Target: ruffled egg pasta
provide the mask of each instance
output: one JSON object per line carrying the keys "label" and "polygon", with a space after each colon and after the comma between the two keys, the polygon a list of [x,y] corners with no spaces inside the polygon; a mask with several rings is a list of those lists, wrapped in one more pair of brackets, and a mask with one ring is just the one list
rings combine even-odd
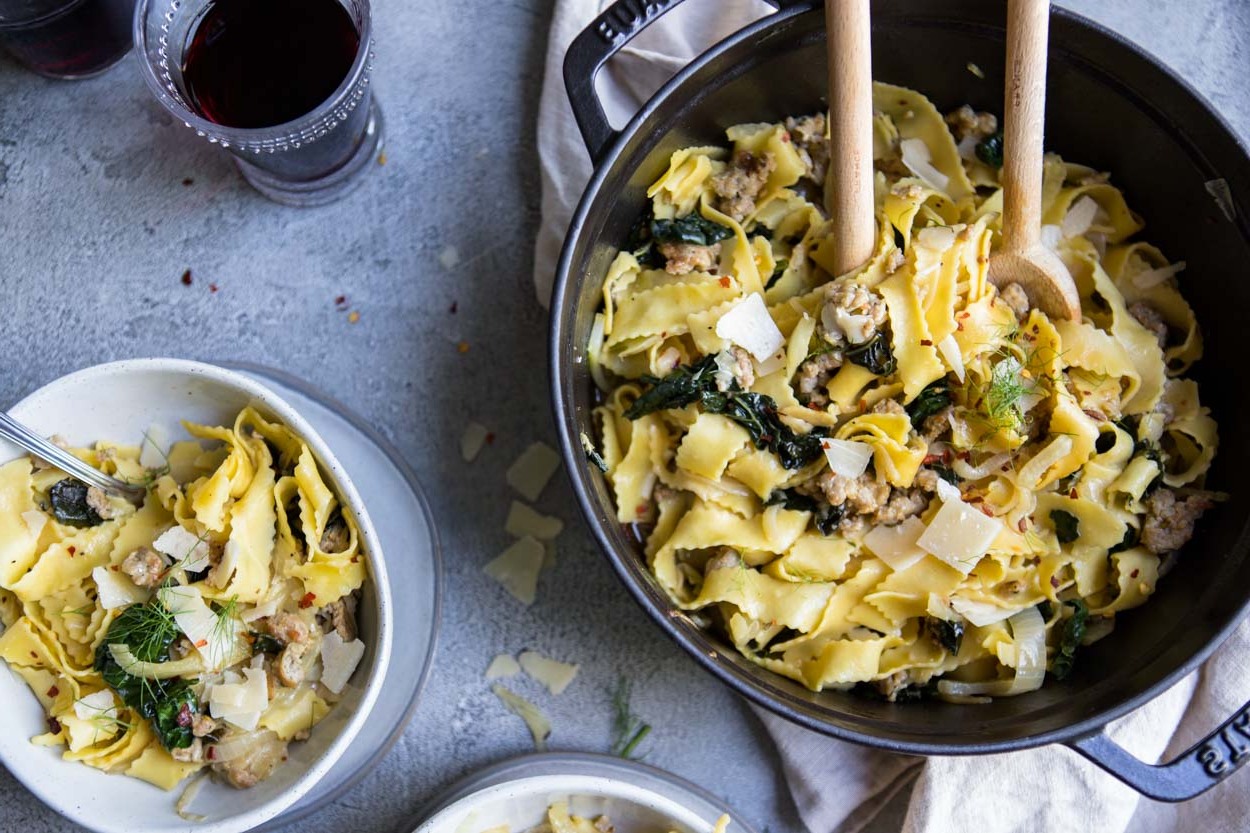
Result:
{"label": "ruffled egg pasta", "polygon": [[934,695],[963,701],[1026,692],[1070,671],[1078,648],[1110,632],[1117,613],[1147,601],[1169,557],[1187,541],[1199,516],[1222,497],[1203,488],[1217,445],[1216,425],[1185,373],[1203,350],[1195,316],[1178,289],[1179,264],[1134,237],[1143,225],[1105,175],[1051,155],[1045,159],[1043,240],[1062,257],[1082,296],[1081,321],[1053,321],[1032,306],[1019,285],[991,285],[986,268],[1000,229],[1001,138],[993,116],[963,107],[945,117],[919,92],[876,83],[874,124],[878,241],[870,261],[847,275],[832,274],[829,227],[820,196],[828,156],[823,115],[732,127],[727,146],[680,149],[650,190],[647,210],[608,272],[588,358],[603,399],[595,411],[595,458],[613,490],[619,521],[644,533],[646,562],[675,605],[717,626],[746,658],[815,690],[856,688],[891,700]]}

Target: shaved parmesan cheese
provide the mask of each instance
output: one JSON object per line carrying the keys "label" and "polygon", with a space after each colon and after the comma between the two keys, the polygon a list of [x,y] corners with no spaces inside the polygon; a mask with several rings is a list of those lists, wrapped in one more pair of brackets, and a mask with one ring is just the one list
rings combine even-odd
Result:
{"label": "shaved parmesan cheese", "polygon": [[931,155],[927,146],[921,138],[911,138],[900,141],[901,160],[907,169],[935,190],[944,192],[948,184],[948,177],[936,169],[931,162]]}
{"label": "shaved parmesan cheese", "polygon": [[515,658],[508,654],[500,654],[495,657],[486,670],[484,675],[486,680],[491,680],[515,676],[521,672],[522,668]]}
{"label": "shaved parmesan cheese", "polygon": [[260,619],[272,616],[278,612],[281,599],[277,597],[273,597],[258,603],[252,608],[242,613],[240,618],[246,623],[250,623]]}
{"label": "shaved parmesan cheese", "polygon": [[476,422],[471,422],[467,425],[460,441],[460,447],[462,458],[467,462],[474,461],[484,446],[489,433],[485,427]]}
{"label": "shaved parmesan cheese", "polygon": [[47,515],[43,512],[36,510],[28,510],[21,513],[21,516],[32,536],[38,537],[41,533],[47,522]]}
{"label": "shaved parmesan cheese", "polygon": [[92,576],[97,588],[97,599],[103,609],[110,610],[126,607],[130,605],[145,602],[149,596],[148,591],[135,585],[126,575],[111,570],[104,566],[92,569]]}
{"label": "shaved parmesan cheese", "polygon": [[147,469],[160,469],[168,465],[167,450],[169,446],[169,434],[161,425],[153,424],[146,431],[141,445],[139,461],[140,465]]}
{"label": "shaved parmesan cheese", "polygon": [[916,517],[912,517],[895,526],[877,525],[865,535],[863,542],[873,554],[890,566],[896,572],[904,571],[925,557],[926,552],[918,546],[917,541],[925,531],[925,524]]}
{"label": "shaved parmesan cheese", "polygon": [[517,599],[527,606],[533,604],[536,598],[537,582],[546,554],[545,546],[533,537],[527,536],[520,539],[484,567],[486,574],[498,582]]}
{"label": "shaved parmesan cheese", "polygon": [[550,447],[538,441],[530,445],[506,472],[506,482],[530,501],[536,501],[561,463],[560,458]]}
{"label": "shaved parmesan cheese", "polygon": [[178,627],[193,645],[204,661],[206,670],[210,671],[219,670],[224,667],[225,661],[233,652],[234,645],[243,629],[242,623],[236,618],[225,613],[215,613],[204,601],[199,589],[193,586],[179,586],[175,585],[157,590],[158,599],[172,614]]}
{"label": "shaved parmesan cheese", "polygon": [[532,734],[535,746],[538,751],[544,751],[551,732],[551,723],[535,705],[499,684],[492,685],[492,691],[510,711],[523,719]]}
{"label": "shaved parmesan cheese", "polygon": [[258,724],[261,714],[269,705],[267,676],[264,671],[248,667],[243,669],[244,681],[240,683],[238,674],[227,674],[227,681],[213,685],[207,690],[211,717],[224,720],[245,731],[253,731]]}
{"label": "shaved parmesan cheese", "polygon": [[323,637],[320,651],[322,663],[321,683],[332,692],[339,694],[357,667],[365,651],[365,644],[357,638],[346,643],[336,631],[331,631]]}
{"label": "shaved parmesan cheese", "polygon": [[519,659],[520,666],[528,676],[546,686],[553,695],[560,695],[575,678],[579,669],[578,665],[561,662],[547,657],[533,651],[525,651],[520,654]]}
{"label": "shaved parmesan cheese", "polygon": [[938,252],[945,251],[954,245],[956,237],[954,228],[947,226],[930,226],[917,231],[916,238],[916,245]]}
{"label": "shaved parmesan cheese", "polygon": [[753,293],[738,303],[719,319],[715,329],[716,335],[745,349],[758,361],[764,362],[785,344],[784,337],[769,313],[761,294]]}
{"label": "shaved parmesan cheese", "polygon": [[1057,250],[1063,238],[1063,233],[1060,226],[1052,224],[1046,224],[1041,227],[1040,234],[1040,239],[1043,245],[1052,250]]}
{"label": "shaved parmesan cheese", "polygon": [[1146,290],[1157,286],[1185,269],[1187,264],[1184,260],[1165,267],[1138,272],[1132,276],[1131,281],[1136,288]]}
{"label": "shaved parmesan cheese", "polygon": [[1070,207],[1062,222],[1061,229],[1064,238],[1078,237],[1088,231],[1099,209],[1098,203],[1086,194],[1073,203]]}
{"label": "shaved parmesan cheese", "polygon": [[113,692],[106,688],[84,696],[75,701],[73,705],[75,715],[81,720],[86,721],[105,720],[115,720],[117,716],[116,702]]}
{"label": "shaved parmesan cheese", "polygon": [[[942,484],[946,482],[939,477],[938,488],[943,504],[916,543],[923,549],[966,575],[972,570],[987,551],[1003,527],[999,519],[989,517],[955,497],[948,490],[944,495]],[[947,488],[958,492],[958,488],[946,483]]]}
{"label": "shaved parmesan cheese", "polygon": [[936,485],[936,491],[939,498],[946,502],[955,502],[962,501],[962,491],[955,485],[943,478],[938,478]]}
{"label": "shaved parmesan cheese", "polygon": [[1020,608],[1007,609],[986,603],[954,597],[950,601],[951,608],[976,627],[984,627],[1010,618]]}
{"label": "shaved parmesan cheese", "polygon": [[176,523],[154,540],[152,548],[169,557],[182,568],[190,572],[198,572],[210,567],[210,548],[206,539],[198,537]]}
{"label": "shaved parmesan cheese", "polygon": [[956,376],[960,383],[964,383],[966,371],[960,348],[952,333],[937,342],[936,348]]}
{"label": "shaved parmesan cheese", "polygon": [[852,440],[843,440],[831,438],[821,439],[821,444],[832,471],[836,474],[847,477],[854,478],[864,473],[873,454],[873,449],[868,444]]}
{"label": "shaved parmesan cheese", "polygon": [[505,526],[507,532],[517,538],[530,537],[543,541],[547,541],[555,538],[560,535],[564,527],[564,523],[561,519],[539,513],[527,505],[514,500],[511,505]]}

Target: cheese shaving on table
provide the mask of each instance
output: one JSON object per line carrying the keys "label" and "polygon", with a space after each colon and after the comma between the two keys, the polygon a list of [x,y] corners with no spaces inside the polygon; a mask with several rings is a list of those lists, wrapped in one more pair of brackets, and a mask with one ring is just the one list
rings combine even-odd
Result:
{"label": "cheese shaving on table", "polygon": [[543,543],[532,537],[526,536],[517,541],[483,568],[486,574],[497,581],[510,593],[525,605],[532,605],[536,598],[537,582],[546,556],[546,550]]}
{"label": "cheese shaving on table", "polygon": [[522,667],[514,657],[509,654],[500,654],[494,657],[484,674],[486,680],[491,680],[512,677],[522,672]]}
{"label": "cheese shaving on table", "polygon": [[473,462],[477,457],[485,445],[490,432],[482,425],[476,422],[469,422],[460,440],[460,449],[462,457],[466,462]]}
{"label": "cheese shaving on table", "polygon": [[536,749],[544,752],[546,748],[546,742],[551,732],[551,724],[544,714],[531,702],[513,692],[500,684],[495,684],[490,688],[509,710],[524,720],[532,735]]}
{"label": "cheese shaving on table", "polygon": [[530,501],[536,501],[559,466],[560,459],[557,453],[548,446],[540,442],[535,442],[526,449],[507,471],[506,480],[509,485]]}
{"label": "cheese shaving on table", "polygon": [[528,676],[546,686],[553,695],[559,695],[570,685],[577,675],[579,668],[577,664],[564,663],[547,657],[535,651],[525,651],[519,655],[519,664]]}
{"label": "cheese shaving on table", "polygon": [[506,531],[515,537],[520,538],[528,536],[544,541],[548,541],[559,536],[565,526],[561,519],[539,513],[527,505],[514,500],[511,505],[505,526]]}

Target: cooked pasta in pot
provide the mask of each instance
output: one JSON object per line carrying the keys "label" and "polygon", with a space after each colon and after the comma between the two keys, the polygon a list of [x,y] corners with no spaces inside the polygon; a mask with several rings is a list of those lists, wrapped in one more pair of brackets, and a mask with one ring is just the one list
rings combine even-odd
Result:
{"label": "cooked pasta in pot", "polygon": [[1218,444],[1216,425],[1185,372],[1203,351],[1195,316],[1178,289],[1179,264],[1134,237],[1143,224],[1104,174],[1049,154],[1045,160],[1042,240],[1062,257],[1082,296],[1081,321],[1051,321],[1016,285],[992,286],[986,269],[999,232],[1001,143],[994,116],[963,107],[945,117],[917,91],[875,83],[874,154],[879,237],[871,260],[848,275],[832,275],[829,228],[820,200],[827,158],[824,115],[731,127],[728,147],[682,148],[648,191],[649,207],[607,273],[587,357],[603,399],[594,412],[596,437],[582,440],[613,488],[619,522],[640,528],[650,569],[678,607],[717,626],[745,657],[816,690],[854,688],[893,700],[932,695],[963,701],[1026,692],[1070,671],[1080,646],[1110,633],[1117,613],[1147,601],[1169,558],[1188,540],[1199,517],[1223,497],[1203,487]]}
{"label": "cooked pasta in pot", "polygon": [[110,772],[125,773],[169,790],[193,772],[207,768],[233,787],[249,787],[266,778],[287,759],[288,743],[305,739],[335,705],[366,649],[356,630],[356,602],[368,571],[355,522],[323,478],[312,452],[294,432],[248,408],[228,427],[183,424],[193,439],[165,449],[146,437],[142,448],[102,443],[72,452],[109,475],[149,486],[141,507],[111,497],[29,457],[0,466],[0,656],[27,683],[47,713],[48,731],[32,739],[36,745],[64,747],[63,757]]}

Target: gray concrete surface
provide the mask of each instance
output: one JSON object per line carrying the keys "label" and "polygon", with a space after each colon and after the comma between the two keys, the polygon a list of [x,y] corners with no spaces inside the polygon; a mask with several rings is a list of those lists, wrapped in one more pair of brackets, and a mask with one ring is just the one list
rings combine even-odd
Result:
{"label": "gray concrete surface", "polygon": [[[656,727],[644,748],[647,759],[727,797],[758,827],[776,833],[802,833],[767,736],[743,704],[686,660],[625,597],[577,518],[567,486],[553,482],[539,507],[568,519],[557,568],[542,579],[539,604],[525,611],[481,574],[481,566],[508,543],[502,527],[510,498],[502,473],[528,442],[553,439],[546,399],[545,315],[532,299],[529,250],[539,214],[534,122],[551,0],[417,4],[383,0],[376,4],[379,57],[375,84],[388,121],[386,161],[353,196],[335,206],[299,212],[270,204],[248,189],[227,159],[166,116],[149,97],[131,60],[98,79],[73,84],[45,82],[0,56],[0,391],[2,404],[71,369],[114,358],[159,355],[242,360],[275,365],[332,391],[394,439],[424,480],[442,533],[447,571],[445,616],[437,661],[423,703],[399,745],[359,787],[298,829],[305,831],[407,831],[425,802],[473,769],[531,748],[525,728],[492,698],[480,676],[493,653],[532,647],[583,666],[579,680],[559,699],[534,694],[554,719],[554,748],[604,750],[609,742],[612,686],[621,675],[635,681],[635,710]],[[1238,0],[1081,0],[1067,3],[1155,51],[1213,101],[1245,138],[1250,135],[1246,72],[1250,64],[1250,6]],[[69,827],[0,771],[0,831],[43,833]],[[469,418],[491,427],[497,440],[471,469],[461,463],[455,445]],[[898,829],[901,799],[873,826],[878,832]],[[334,301],[342,294],[361,318],[354,325]],[[451,248],[460,260],[450,269],[438,257]],[[195,281],[188,288],[178,278],[189,268]]]}

